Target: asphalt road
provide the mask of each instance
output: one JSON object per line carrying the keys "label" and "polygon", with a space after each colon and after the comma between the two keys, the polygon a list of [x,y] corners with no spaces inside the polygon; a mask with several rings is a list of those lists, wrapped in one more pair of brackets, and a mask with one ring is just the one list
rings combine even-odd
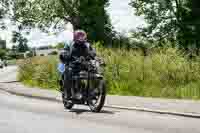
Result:
{"label": "asphalt road", "polygon": [[[0,133],[64,133],[68,132],[77,133],[123,133],[186,133],[200,133],[200,119],[181,117],[176,116],[159,114],[140,112],[135,111],[119,110],[114,109],[106,108],[100,113],[94,113],[90,112],[88,108],[83,106],[75,106],[73,110],[69,111],[64,109],[61,103],[47,101],[43,100],[33,99],[17,96],[1,91],[0,92]],[[13,68],[6,68],[9,72],[13,71]]]}
{"label": "asphalt road", "polygon": [[0,83],[3,82],[9,82],[16,81],[17,69],[17,67],[15,66],[9,66],[7,67],[2,68],[4,69],[0,69]]}

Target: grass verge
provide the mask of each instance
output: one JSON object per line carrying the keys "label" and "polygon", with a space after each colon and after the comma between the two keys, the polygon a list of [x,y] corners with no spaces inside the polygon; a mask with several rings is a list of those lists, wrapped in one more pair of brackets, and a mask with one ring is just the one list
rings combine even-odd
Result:
{"label": "grass verge", "polygon": [[[130,51],[115,49],[110,49],[98,48],[97,50],[99,56],[103,57],[107,65],[105,69],[105,77],[107,81],[107,85],[109,94],[118,95],[138,96],[151,97],[173,98],[184,99],[200,99],[200,60],[198,57],[192,60],[188,60],[186,56],[180,51],[176,49],[172,48],[160,49],[155,51],[151,51],[148,56],[144,57],[139,51],[130,50]],[[57,81],[59,77],[59,73],[57,71],[57,65],[58,61],[57,57],[53,56],[47,57],[37,57],[30,59],[28,59],[20,63],[19,68],[19,74],[18,79],[28,85],[34,86],[38,86],[42,88],[50,89],[54,89],[58,87]]]}

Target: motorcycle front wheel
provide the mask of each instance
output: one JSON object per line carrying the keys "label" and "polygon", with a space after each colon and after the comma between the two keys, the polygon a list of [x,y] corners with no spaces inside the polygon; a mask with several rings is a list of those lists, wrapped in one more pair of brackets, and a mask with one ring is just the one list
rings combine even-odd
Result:
{"label": "motorcycle front wheel", "polygon": [[97,83],[95,83],[94,89],[93,87],[91,91],[90,89],[90,94],[89,98],[90,97],[88,101],[88,105],[89,105],[91,111],[94,112],[100,112],[102,109],[104,105],[106,97],[106,84],[104,80],[98,80]]}

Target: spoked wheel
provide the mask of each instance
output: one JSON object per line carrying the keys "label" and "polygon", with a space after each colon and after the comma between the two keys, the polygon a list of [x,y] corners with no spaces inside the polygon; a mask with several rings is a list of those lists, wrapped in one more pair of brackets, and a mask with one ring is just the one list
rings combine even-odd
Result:
{"label": "spoked wheel", "polygon": [[90,92],[90,94],[88,102],[88,104],[92,112],[100,112],[103,106],[104,106],[106,95],[106,85],[104,80],[98,80],[97,83],[92,90],[90,90],[89,94]]}

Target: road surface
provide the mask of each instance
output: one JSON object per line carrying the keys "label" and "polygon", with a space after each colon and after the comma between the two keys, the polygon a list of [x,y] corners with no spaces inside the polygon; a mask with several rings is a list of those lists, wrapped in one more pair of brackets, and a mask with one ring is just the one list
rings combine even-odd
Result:
{"label": "road surface", "polygon": [[[53,102],[42,100],[28,98],[12,95],[6,92],[0,91],[0,133],[64,133],[68,132],[75,133],[135,133],[200,133],[200,119],[181,117],[175,116],[133,111],[111,109],[105,107],[102,113],[91,113],[87,107],[81,106],[75,106],[74,110],[70,111],[64,110],[62,103]],[[13,68],[8,68],[7,70],[9,74],[9,72],[13,71]]]}
{"label": "road surface", "polygon": [[2,69],[0,69],[0,82],[10,82],[15,81],[18,79],[16,78],[17,72],[17,67],[15,66],[8,66],[10,67],[5,67]]}

